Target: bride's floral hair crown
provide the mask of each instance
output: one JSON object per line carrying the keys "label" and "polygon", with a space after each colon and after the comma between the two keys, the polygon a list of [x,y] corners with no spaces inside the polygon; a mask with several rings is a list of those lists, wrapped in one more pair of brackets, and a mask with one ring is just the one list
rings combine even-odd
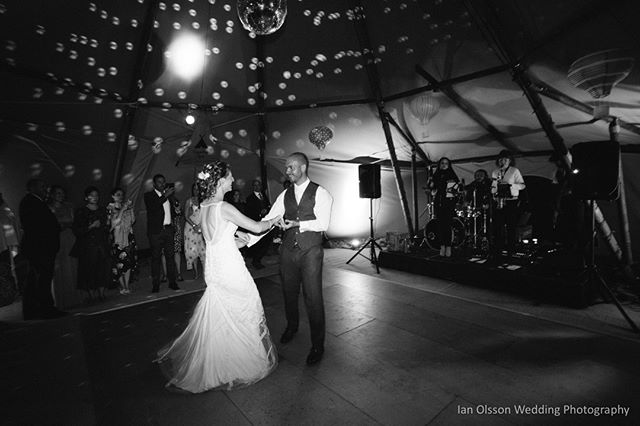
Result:
{"label": "bride's floral hair crown", "polygon": [[220,161],[216,161],[204,165],[201,171],[198,173],[196,183],[200,200],[203,200],[211,197],[215,194],[219,180],[227,175],[230,167],[227,163]]}

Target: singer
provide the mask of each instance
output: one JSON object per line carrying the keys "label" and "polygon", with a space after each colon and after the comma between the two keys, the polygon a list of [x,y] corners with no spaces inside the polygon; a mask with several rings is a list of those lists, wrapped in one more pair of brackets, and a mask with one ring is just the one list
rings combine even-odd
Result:
{"label": "singer", "polygon": [[452,226],[454,210],[456,205],[459,179],[451,167],[451,163],[448,157],[442,157],[438,162],[438,167],[434,174],[428,181],[427,186],[434,194],[434,208],[438,226],[438,237],[440,244],[440,257],[451,257],[452,233]]}

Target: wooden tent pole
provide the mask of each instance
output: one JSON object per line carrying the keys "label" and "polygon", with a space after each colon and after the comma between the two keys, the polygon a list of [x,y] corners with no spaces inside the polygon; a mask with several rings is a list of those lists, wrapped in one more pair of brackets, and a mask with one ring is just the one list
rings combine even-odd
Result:
{"label": "wooden tent pole", "polygon": [[258,139],[259,151],[260,177],[262,184],[262,190],[266,193],[267,199],[270,199],[267,177],[266,156],[267,126],[265,108],[265,98],[262,96],[265,89],[265,77],[264,66],[260,66],[260,62],[264,60],[264,45],[263,38],[257,35],[256,40],[256,55],[258,59],[258,66],[256,70],[257,80],[260,86],[257,92],[257,105],[259,113],[258,120],[259,141]]}
{"label": "wooden tent pole", "polygon": [[115,187],[119,186],[128,144],[128,136],[131,132],[135,119],[137,109],[136,105],[139,93],[144,86],[143,78],[144,78],[146,71],[147,60],[149,52],[147,48],[153,33],[155,12],[158,8],[159,0],[152,0],[148,4],[144,20],[142,24],[143,30],[139,40],[137,55],[137,60],[132,74],[132,78],[127,95],[129,103],[126,108],[124,121],[118,138],[116,160],[114,167],[112,186]]}
{"label": "wooden tent pole", "polygon": [[[622,260],[626,267],[630,267],[633,263],[632,244],[626,199],[625,185],[622,158],[622,155],[619,156],[619,173],[618,190],[619,194],[618,201],[618,206],[619,218],[621,229],[623,252]],[[618,142],[620,129],[617,118],[609,124],[609,131],[611,142]]]}
{"label": "wooden tent pole", "polygon": [[395,178],[397,189],[400,197],[402,209],[409,235],[414,236],[414,231],[403,181],[387,116],[387,114],[384,108],[384,104],[377,67],[375,64],[374,50],[371,45],[366,23],[363,0],[351,0],[355,14],[354,24],[357,36],[360,44],[361,50],[365,52],[366,66],[367,73],[370,86],[376,100],[376,105],[383,129]]}

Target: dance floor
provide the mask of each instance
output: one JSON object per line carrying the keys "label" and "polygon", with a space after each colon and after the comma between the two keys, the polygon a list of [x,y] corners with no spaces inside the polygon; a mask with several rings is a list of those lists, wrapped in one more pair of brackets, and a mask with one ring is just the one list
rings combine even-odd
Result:
{"label": "dance floor", "polygon": [[[640,424],[640,362],[640,341],[609,304],[580,311],[560,306],[540,306],[515,295],[507,295],[442,280],[383,269],[379,276],[365,259],[357,258],[350,266],[343,263],[354,252],[336,249],[327,251],[324,278],[327,330],[325,359],[311,367],[304,365],[310,340],[306,321],[292,342],[278,346],[280,362],[275,373],[248,389],[188,395],[166,391],[160,370],[152,362],[156,351],[181,331],[202,291],[201,286],[174,293],[165,290],[151,300],[141,296],[139,303],[96,309],[52,321],[1,321],[0,373],[2,424],[119,425],[352,425],[386,424],[390,425],[513,424]],[[277,341],[285,324],[277,267],[269,267],[256,279],[273,337]],[[636,321],[639,312],[631,310]]]}

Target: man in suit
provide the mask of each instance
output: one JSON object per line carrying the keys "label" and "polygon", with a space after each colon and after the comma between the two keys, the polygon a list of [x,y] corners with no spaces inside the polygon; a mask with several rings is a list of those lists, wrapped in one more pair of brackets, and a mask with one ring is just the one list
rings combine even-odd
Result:
{"label": "man in suit", "polygon": [[154,189],[144,194],[144,198],[147,214],[147,233],[151,249],[152,292],[157,293],[159,289],[162,266],[161,258],[163,250],[166,260],[167,276],[169,283],[169,288],[175,290],[179,290],[176,280],[176,273],[175,262],[173,262],[174,252],[174,235],[175,231],[172,223],[173,207],[178,201],[173,196],[175,189],[173,185],[167,186],[165,177],[160,174],[156,174],[153,178],[153,185]]}
{"label": "man in suit", "polygon": [[[255,179],[252,183],[252,193],[246,198],[244,210],[245,215],[256,221],[260,221],[269,211],[271,205],[267,197],[263,191],[261,180]],[[262,237],[254,246],[250,247],[247,254],[252,258],[252,264],[254,268],[259,269],[265,268],[261,261],[261,260],[269,249],[272,239],[270,235]]]}
{"label": "man in suit", "polygon": [[310,326],[312,347],[305,362],[310,366],[321,360],[324,352],[325,318],[322,288],[322,269],[323,261],[322,234],[328,229],[333,199],[326,189],[310,180],[307,174],[309,163],[305,153],[293,153],[286,160],[285,173],[293,185],[279,195],[270,211],[262,220],[268,220],[282,214],[283,220],[280,225],[284,232],[280,258],[281,274],[287,322],[287,326],[279,341],[284,344],[292,340],[298,330],[299,322],[298,300],[301,286]]}
{"label": "man in suit", "polygon": [[23,234],[21,252],[30,265],[23,291],[23,316],[25,320],[41,318],[56,318],[66,314],[55,308],[51,288],[54,271],[55,258],[60,246],[60,227],[56,218],[45,202],[46,194],[46,187],[43,180],[35,178],[29,180],[27,184],[27,193],[19,205],[19,213]]}

